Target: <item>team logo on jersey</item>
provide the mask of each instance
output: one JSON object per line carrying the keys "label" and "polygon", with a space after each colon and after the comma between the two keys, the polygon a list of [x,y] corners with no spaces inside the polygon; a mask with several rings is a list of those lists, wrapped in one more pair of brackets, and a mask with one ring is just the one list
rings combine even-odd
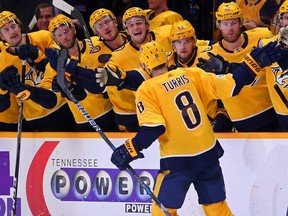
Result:
{"label": "team logo on jersey", "polygon": [[91,48],[90,50],[90,54],[95,53],[99,51],[100,51],[101,47],[98,45],[97,46],[93,46],[92,50]]}
{"label": "team logo on jersey", "polygon": [[25,79],[25,83],[31,86],[36,86],[40,84],[44,76],[44,72],[39,70],[35,70],[37,69],[35,67],[31,67],[27,73],[26,72]]}
{"label": "team logo on jersey", "polygon": [[288,88],[288,70],[283,71],[281,67],[277,66],[279,67],[272,67],[272,71],[274,75],[275,81],[278,84],[284,88]]}

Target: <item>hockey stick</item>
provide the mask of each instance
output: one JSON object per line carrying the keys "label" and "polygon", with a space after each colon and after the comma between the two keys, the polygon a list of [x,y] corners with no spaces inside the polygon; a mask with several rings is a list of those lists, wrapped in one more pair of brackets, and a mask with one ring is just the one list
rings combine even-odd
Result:
{"label": "hockey stick", "polygon": [[[14,182],[13,187],[14,191],[13,194],[12,211],[12,215],[15,216],[17,211],[17,202],[18,184],[19,173],[20,159],[21,140],[22,127],[23,113],[23,101],[21,100],[20,99],[18,116],[17,135],[17,140],[16,159],[15,165]],[[25,78],[26,64],[26,60],[22,60],[22,72],[21,70],[22,75],[21,79],[24,84]]]}
{"label": "hockey stick", "polygon": [[28,26],[29,30],[31,31],[33,29],[37,22],[36,16],[34,15],[31,20]]}
{"label": "hockey stick", "polygon": [[[116,148],[110,140],[104,133],[94,120],[93,120],[87,112],[83,107],[69,90],[67,86],[67,81],[65,77],[65,70],[66,64],[68,57],[68,50],[66,49],[61,49],[58,59],[57,66],[57,82],[64,92],[72,102],[76,105],[79,110],[90,124],[100,135],[114,152]],[[153,193],[149,187],[145,183],[136,172],[129,164],[128,168],[137,181],[152,199],[155,203],[163,211],[166,216],[170,216],[170,214],[167,210]]]}
{"label": "hockey stick", "polygon": [[84,34],[86,38],[91,49],[92,51],[94,47],[91,39],[90,34],[84,19],[80,11],[75,8],[64,1],[62,0],[53,0],[52,4],[59,9],[72,16],[72,17],[77,19],[81,24],[84,31]]}

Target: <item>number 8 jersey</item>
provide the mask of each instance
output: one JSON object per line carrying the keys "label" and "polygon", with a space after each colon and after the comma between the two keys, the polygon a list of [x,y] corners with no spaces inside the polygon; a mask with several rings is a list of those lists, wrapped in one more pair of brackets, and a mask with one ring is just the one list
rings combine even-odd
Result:
{"label": "number 8 jersey", "polygon": [[[207,111],[208,103],[212,100],[221,97],[231,97],[235,82],[231,74],[221,76],[217,76],[211,73],[207,73],[200,69],[191,67],[193,68],[179,68],[152,78],[143,82],[136,92],[136,97],[137,115],[140,126],[152,127],[164,125],[165,131],[158,139],[160,146],[160,155],[161,159],[169,157],[187,157],[196,156],[212,149],[216,144],[216,139],[214,135],[213,130],[207,117]],[[220,91],[222,95],[216,94]]]}

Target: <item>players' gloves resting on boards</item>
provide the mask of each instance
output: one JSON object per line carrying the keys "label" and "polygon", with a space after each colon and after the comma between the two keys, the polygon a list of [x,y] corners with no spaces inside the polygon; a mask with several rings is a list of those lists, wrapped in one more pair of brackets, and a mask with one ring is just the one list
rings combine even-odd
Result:
{"label": "players' gloves resting on boards", "polygon": [[142,154],[138,146],[134,144],[132,139],[127,139],[124,144],[115,149],[111,157],[111,162],[115,165],[121,170],[125,170],[128,166],[130,162],[139,158],[144,158],[143,152]]}
{"label": "players' gloves resting on boards", "polygon": [[207,53],[210,58],[210,59],[199,58],[197,63],[196,66],[202,69],[207,72],[211,72],[217,74],[225,74],[229,73],[231,69],[228,61],[225,61],[223,57],[217,54],[217,55],[212,54],[214,53],[209,52]]}
{"label": "players' gloves resting on boards", "polygon": [[123,80],[126,76],[126,72],[122,69],[118,67],[111,64],[109,64],[105,67],[100,67],[96,69],[96,73],[95,78],[96,76],[96,82],[101,86],[99,87],[110,86],[116,86],[120,87],[123,82]]}
{"label": "players' gloves resting on boards", "polygon": [[28,100],[31,94],[29,90],[28,91],[27,86],[20,81],[20,76],[18,72],[18,69],[14,66],[8,66],[10,67],[6,67],[1,73],[1,85],[3,90],[8,90],[14,94],[15,94],[17,98],[21,100]]}

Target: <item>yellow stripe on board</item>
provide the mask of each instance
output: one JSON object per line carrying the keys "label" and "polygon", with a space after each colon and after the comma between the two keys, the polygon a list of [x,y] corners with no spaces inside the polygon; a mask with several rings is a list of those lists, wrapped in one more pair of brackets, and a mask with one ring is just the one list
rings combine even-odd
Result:
{"label": "yellow stripe on board", "polygon": [[[101,136],[96,132],[22,132],[22,138],[101,138]],[[236,138],[244,138],[249,139],[262,138],[267,139],[288,138],[288,133],[284,132],[276,132],[264,133],[260,132],[256,133],[243,133],[237,132],[239,133],[216,133],[216,137],[219,138],[227,138],[231,139]],[[118,132],[106,132],[105,135],[109,138],[130,138],[134,137],[136,133]],[[17,132],[0,132],[0,138],[10,138],[17,137]]]}

